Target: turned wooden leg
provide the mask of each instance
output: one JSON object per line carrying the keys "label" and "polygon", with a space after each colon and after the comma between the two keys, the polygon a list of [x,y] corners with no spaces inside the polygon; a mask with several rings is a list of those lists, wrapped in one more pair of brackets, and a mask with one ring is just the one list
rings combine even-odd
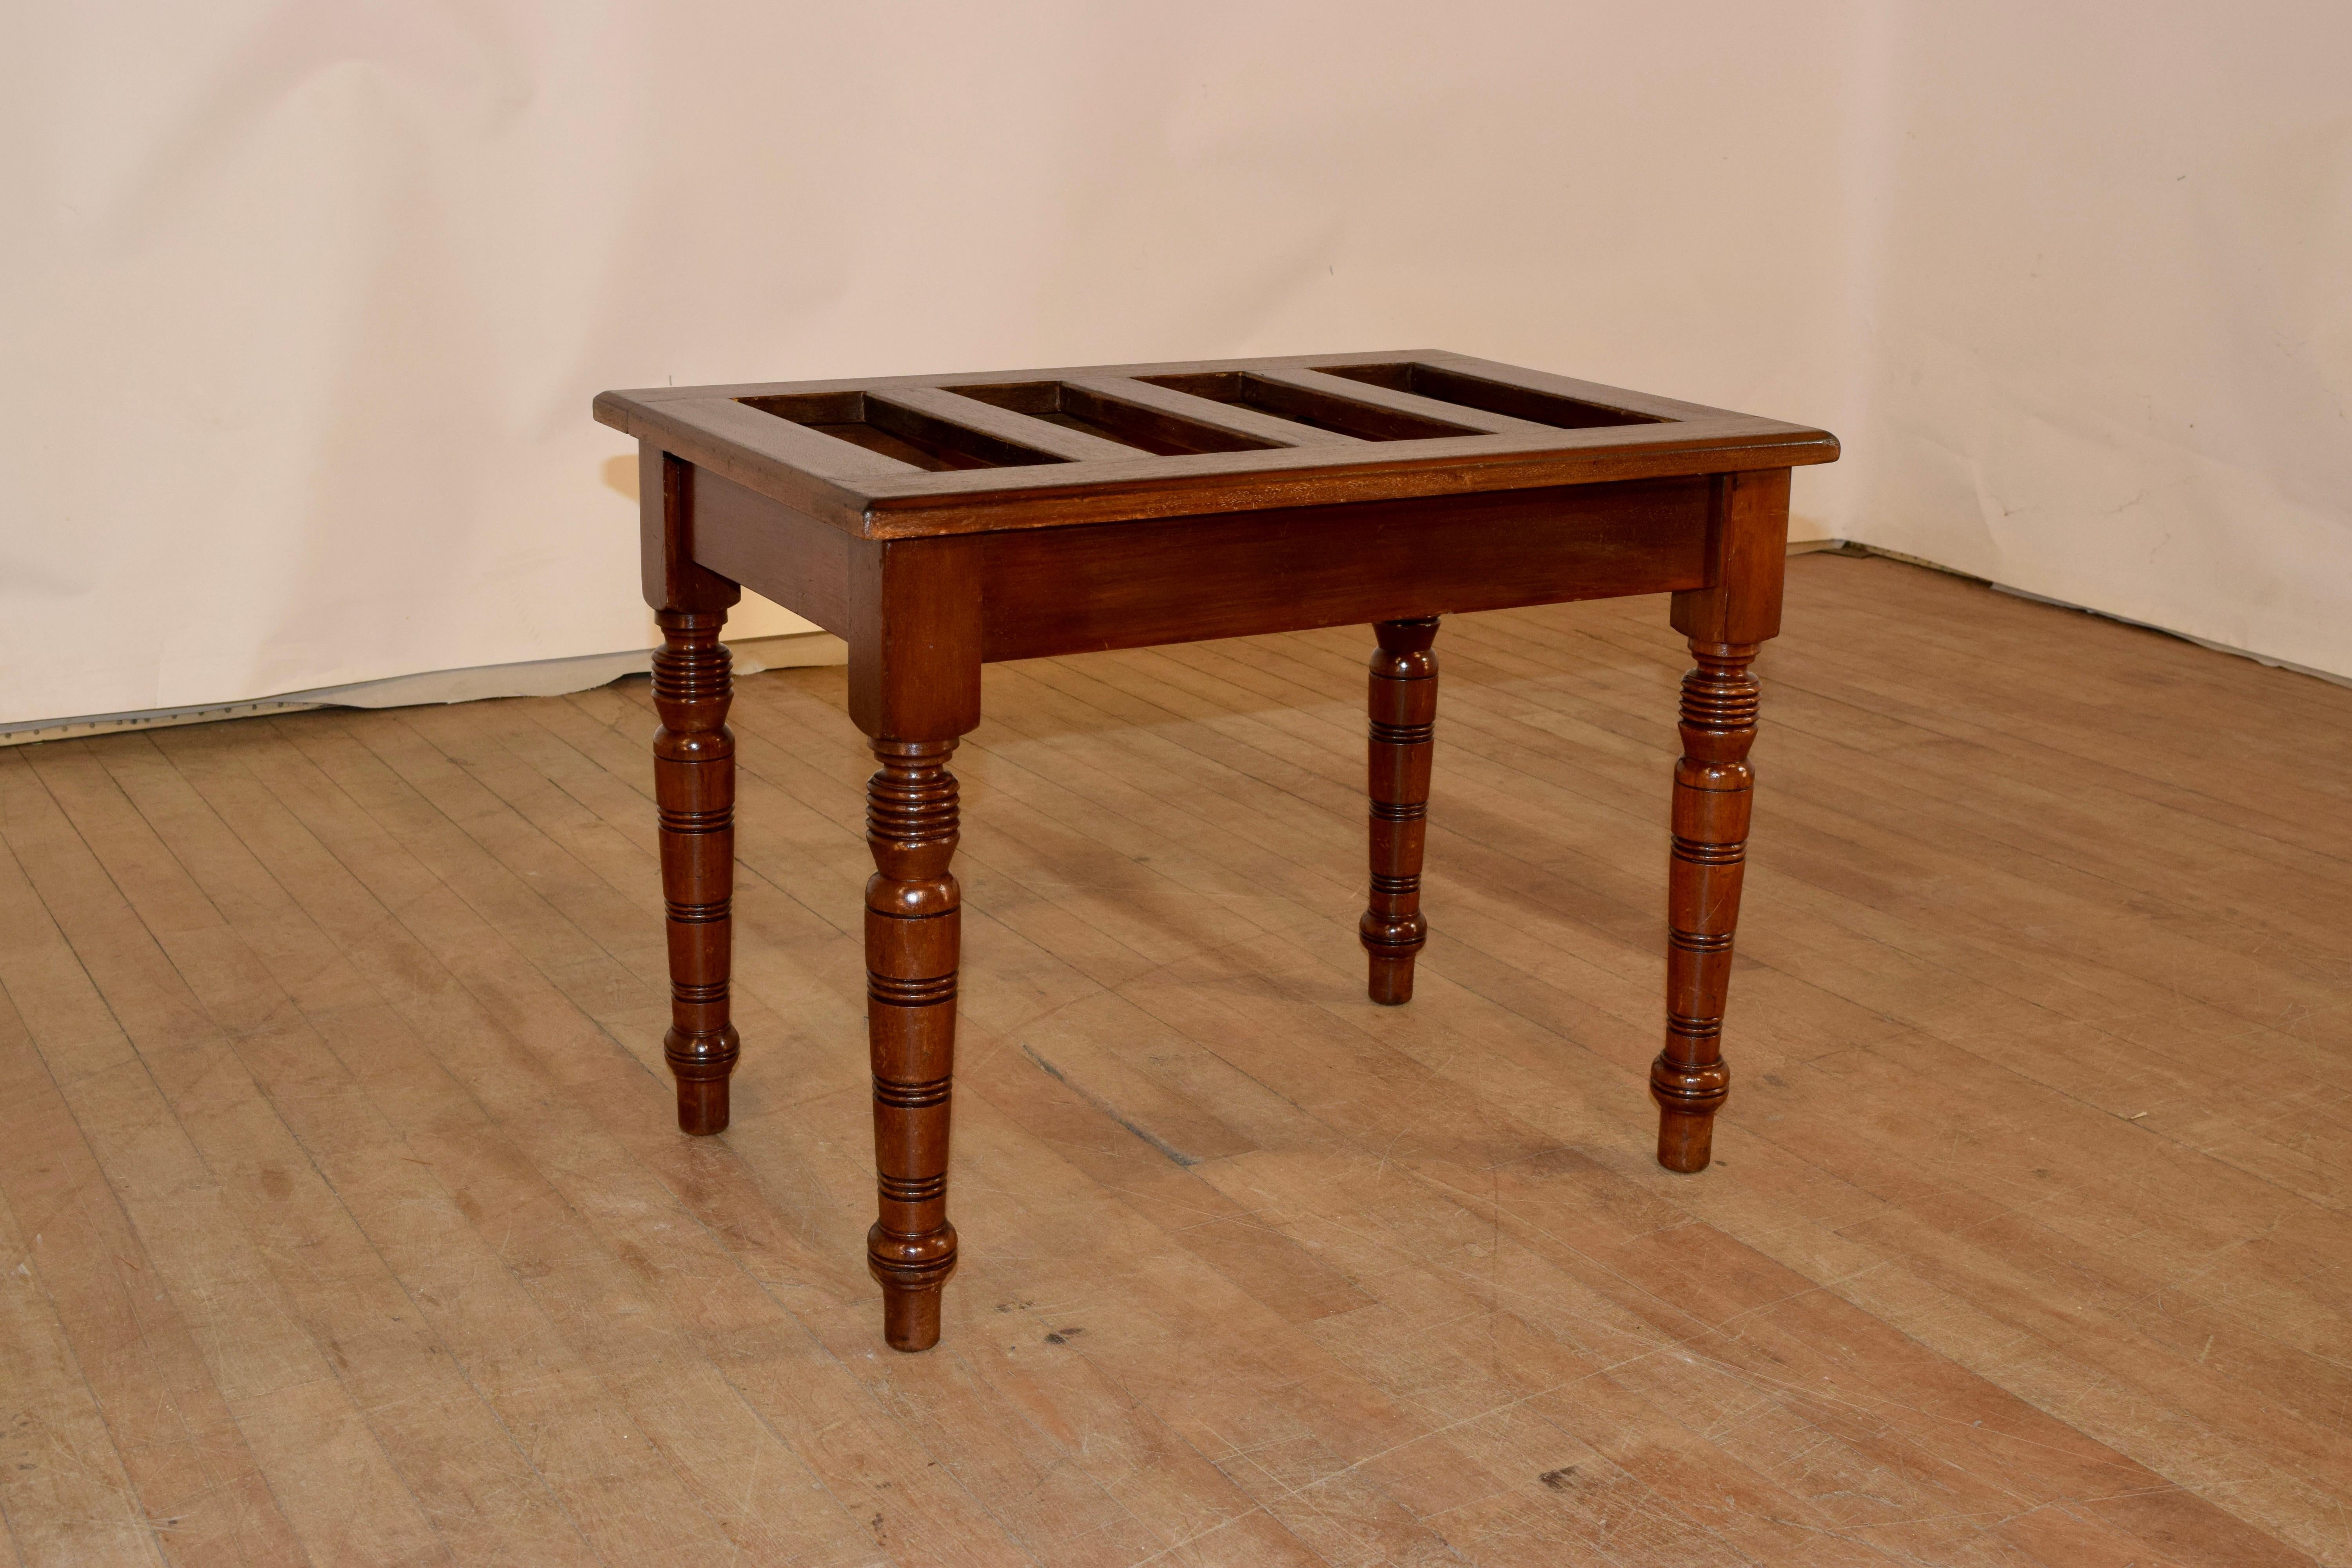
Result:
{"label": "turned wooden leg", "polygon": [[1377,623],[1378,650],[1371,658],[1369,683],[1368,791],[1370,798],[1370,897],[1359,932],[1369,957],[1368,994],[1376,1004],[1402,1005],[1412,995],[1415,962],[1426,940],[1427,923],[1419,908],[1437,689],[1437,662],[1431,648],[1439,624],[1436,616]]}
{"label": "turned wooden leg", "polygon": [[740,1050],[737,1033],[730,1021],[730,923],[734,786],[733,739],[724,721],[731,699],[730,654],[719,641],[725,613],[664,610],[656,614],[666,642],[652,657],[653,694],[663,725],[655,738],[656,780],[672,997],[672,1024],[665,1037],[665,1056],[677,1079],[678,1123],[684,1132],[710,1135],[730,1123],[729,1079]]}
{"label": "turned wooden leg", "polygon": [[1661,1110],[1657,1159],[1668,1169],[1692,1173],[1709,1164],[1714,1116],[1727,1097],[1729,1077],[1720,1043],[1750,815],[1752,772],[1746,760],[1756,733],[1759,688],[1748,668],[1759,651],[1756,645],[1691,641],[1697,666],[1684,676],[1679,707],[1683,755],[1676,768],[1672,816],[1665,1046],[1652,1068],[1652,1092]]}
{"label": "turned wooden leg", "polygon": [[898,1351],[925,1351],[940,1338],[941,1288],[956,1266],[957,1237],[945,1214],[960,932],[960,889],[949,868],[959,837],[958,783],[946,765],[957,742],[877,740],[872,747],[881,767],[868,784],[867,839],[877,870],[867,884],[866,933],[879,1215],[868,1237],[869,1270],[885,1289],[885,1337]]}

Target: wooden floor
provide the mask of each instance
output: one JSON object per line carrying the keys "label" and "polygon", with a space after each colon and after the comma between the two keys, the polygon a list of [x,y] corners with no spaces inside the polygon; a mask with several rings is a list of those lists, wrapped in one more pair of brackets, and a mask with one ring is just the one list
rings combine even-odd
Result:
{"label": "wooden floor", "polygon": [[1735,1085],[1709,1173],[1677,1178],[1652,1164],[1644,1070],[1659,1039],[1665,803],[1680,654],[1655,599],[1458,618],[1446,627],[1421,994],[1399,1011],[1362,998],[1362,629],[990,668],[987,723],[965,746],[966,999],[952,1198],[965,1248],[936,1352],[884,1350],[861,1241],[872,1207],[858,924],[864,776],[839,668],[773,672],[743,682],[737,1120],[719,1141],[672,1131],[644,681],[568,698],[255,720],[0,752],[0,1562],[107,1563],[1989,1564],[2352,1564],[2351,691],[1882,560],[1794,560],[1788,635],[1767,654],[1758,817],[1728,1034]]}

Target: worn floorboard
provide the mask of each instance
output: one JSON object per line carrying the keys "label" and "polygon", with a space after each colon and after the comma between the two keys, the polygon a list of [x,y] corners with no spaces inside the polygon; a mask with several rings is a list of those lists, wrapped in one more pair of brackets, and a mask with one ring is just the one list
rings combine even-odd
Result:
{"label": "worn floorboard", "polygon": [[985,723],[961,749],[967,942],[953,1205],[966,1250],[939,1351],[889,1353],[861,1247],[871,1204],[859,941],[864,752],[835,668],[768,672],[741,682],[736,1122],[711,1142],[673,1131],[645,686],[437,709],[317,712],[0,752],[0,1562],[374,1563],[1985,1565],[2352,1564],[2352,691],[1881,560],[1794,559],[1787,634],[1767,652],[1758,812],[1727,1038],[1736,1085],[1706,1174],[1656,1169],[1643,1075],[1658,1035],[1665,795],[1681,653],[1654,599],[1465,616],[1446,626],[1426,906],[1434,930],[1410,1007],[1362,997],[1361,629],[992,666]]}

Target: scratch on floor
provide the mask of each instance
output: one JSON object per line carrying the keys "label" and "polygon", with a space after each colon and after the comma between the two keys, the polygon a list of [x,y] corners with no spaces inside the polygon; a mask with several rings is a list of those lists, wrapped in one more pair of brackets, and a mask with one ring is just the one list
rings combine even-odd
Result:
{"label": "scratch on floor", "polygon": [[1164,1139],[1135,1122],[1085,1085],[1071,1079],[1054,1064],[1045,1058],[1024,1041],[1019,1046],[1022,1053],[1050,1076],[1069,1088],[1087,1103],[1180,1166],[1188,1168],[1200,1163],[1199,1158],[1178,1149]]}

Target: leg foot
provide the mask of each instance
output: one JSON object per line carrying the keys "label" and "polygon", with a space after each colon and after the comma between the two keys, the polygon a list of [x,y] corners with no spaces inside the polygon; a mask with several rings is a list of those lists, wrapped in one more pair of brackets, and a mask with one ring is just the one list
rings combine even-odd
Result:
{"label": "leg foot", "polygon": [[726,1078],[699,1079],[681,1077],[677,1079],[677,1115],[680,1131],[694,1135],[710,1135],[726,1131],[730,1119],[730,1081]]}
{"label": "leg foot", "polygon": [[1685,1174],[1702,1171],[1710,1163],[1714,1114],[1727,1096],[1728,1072],[1719,1061],[1708,1068],[1681,1069],[1670,1066],[1662,1056],[1652,1068],[1652,1092],[1660,1108],[1657,1157],[1662,1167]]}
{"label": "leg foot", "polygon": [[927,1289],[905,1289],[884,1283],[884,1333],[889,1347],[902,1352],[919,1352],[935,1347],[940,1337],[942,1290],[936,1285]]}
{"label": "leg foot", "polygon": [[1437,664],[1432,648],[1439,620],[1429,617],[1375,624],[1380,647],[1371,660],[1369,685],[1368,791],[1370,798],[1370,898],[1359,933],[1369,958],[1368,994],[1377,1004],[1397,1005],[1412,999],[1416,960],[1426,941],[1427,924],[1419,906],[1437,687]]}
{"label": "leg foot", "polygon": [[1748,669],[1758,645],[1694,641],[1690,644],[1698,664],[1683,679],[1680,726],[1684,752],[1675,773],[1669,886],[1666,1044],[1652,1068],[1652,1092],[1660,1110],[1658,1159],[1669,1170],[1695,1173],[1710,1163],[1713,1117],[1727,1097],[1729,1074],[1719,1049],[1752,799],[1752,773],[1746,760],[1754,736],[1759,689]]}
{"label": "leg foot", "polygon": [[1658,1161],[1663,1168],[1680,1173],[1696,1173],[1706,1169],[1710,1163],[1713,1121],[1711,1114],[1689,1115],[1662,1110],[1659,1130]]}
{"label": "leg foot", "polygon": [[1412,956],[1394,957],[1376,952],[1370,956],[1368,992],[1369,999],[1384,1005],[1400,1005],[1412,999],[1416,962]]}
{"label": "leg foot", "polygon": [[653,656],[653,696],[663,722],[654,745],[672,1003],[672,1024],[665,1038],[665,1055],[677,1079],[679,1127],[692,1134],[715,1134],[729,1125],[729,1079],[740,1053],[740,1041],[730,1021],[734,782],[734,742],[724,721],[731,699],[730,656],[719,639],[725,612],[659,611],[666,643]]}

